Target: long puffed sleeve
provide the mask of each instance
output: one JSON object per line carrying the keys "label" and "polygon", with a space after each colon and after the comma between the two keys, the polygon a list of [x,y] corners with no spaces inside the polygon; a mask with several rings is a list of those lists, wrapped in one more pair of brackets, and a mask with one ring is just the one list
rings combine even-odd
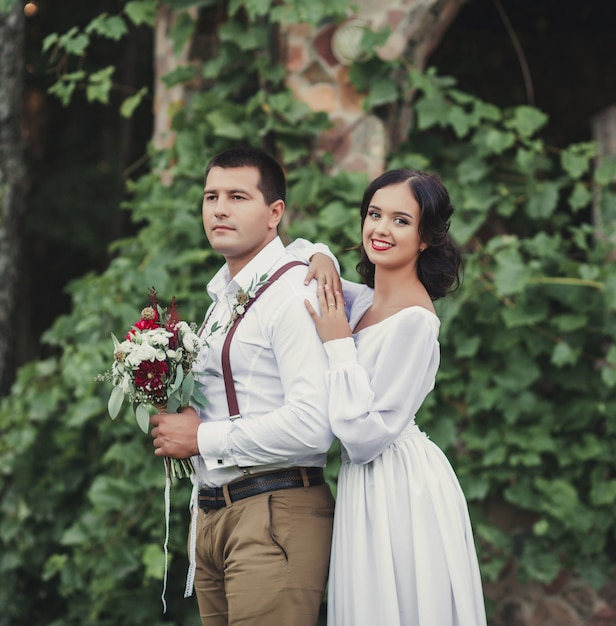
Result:
{"label": "long puffed sleeve", "polygon": [[298,260],[307,264],[309,264],[312,256],[317,253],[320,253],[324,254],[330,258],[334,264],[338,273],[340,273],[340,266],[337,259],[326,244],[320,243],[314,243],[302,238],[297,238],[286,247],[286,252]]}
{"label": "long puffed sleeve", "polygon": [[329,360],[329,369],[326,374],[329,394],[329,416],[333,433],[340,439],[352,462],[359,464],[368,463],[382,453],[414,419],[415,414],[428,394],[433,388],[440,357],[438,339],[439,322],[436,316],[422,307],[410,307],[375,325],[364,329],[353,338],[338,339],[324,344]]}

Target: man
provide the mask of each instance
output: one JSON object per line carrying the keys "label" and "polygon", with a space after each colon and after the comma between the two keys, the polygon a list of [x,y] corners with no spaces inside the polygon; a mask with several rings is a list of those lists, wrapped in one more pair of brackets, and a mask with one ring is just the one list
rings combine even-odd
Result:
{"label": "man", "polygon": [[[303,300],[316,301],[314,286],[305,286],[306,267],[301,265],[286,270],[272,283],[275,272],[291,260],[276,232],[285,208],[285,177],[280,165],[266,154],[248,149],[232,149],[216,155],[207,166],[202,213],[205,232],[212,247],[224,256],[226,263],[207,286],[213,301],[201,331],[206,343],[195,369],[203,372],[207,407],[198,413],[190,407],[177,414],[154,415],[151,420],[155,455],[179,458],[194,456],[199,489],[199,508],[196,524],[196,562],[195,587],[203,626],[315,626],[327,576],[334,502],[322,472],[332,437],[326,412],[325,353]],[[269,281],[267,288],[255,300],[245,302]]]}

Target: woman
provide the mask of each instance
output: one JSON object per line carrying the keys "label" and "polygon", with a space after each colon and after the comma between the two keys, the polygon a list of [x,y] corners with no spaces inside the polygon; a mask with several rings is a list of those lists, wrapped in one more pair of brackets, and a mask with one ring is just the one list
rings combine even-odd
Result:
{"label": "woman", "polygon": [[441,450],[415,425],[415,414],[433,387],[439,363],[439,322],[432,303],[459,285],[460,254],[447,236],[452,209],[447,191],[434,175],[400,168],[382,174],[366,189],[361,206],[362,241],[361,260],[357,269],[367,285],[343,284],[351,305],[348,322],[342,294],[327,285],[319,287],[320,315],[306,302],[328,355],[329,414],[333,432],[342,444],[342,463],[339,475],[328,596],[328,626],[481,626],[486,624],[480,576],[466,501],[452,467]]}

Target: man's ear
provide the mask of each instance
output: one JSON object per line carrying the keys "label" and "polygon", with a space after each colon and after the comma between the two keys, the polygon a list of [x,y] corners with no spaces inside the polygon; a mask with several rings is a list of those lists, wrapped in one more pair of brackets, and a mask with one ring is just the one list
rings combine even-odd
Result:
{"label": "man's ear", "polygon": [[270,214],[269,221],[269,225],[271,228],[276,229],[281,220],[284,213],[285,208],[285,204],[283,200],[279,199],[269,205]]}

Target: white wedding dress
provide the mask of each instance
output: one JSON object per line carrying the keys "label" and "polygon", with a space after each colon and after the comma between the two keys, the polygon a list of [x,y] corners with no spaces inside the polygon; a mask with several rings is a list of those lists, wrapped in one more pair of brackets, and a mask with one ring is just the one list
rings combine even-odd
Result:
{"label": "white wedding dress", "polygon": [[[456,476],[445,455],[415,424],[414,416],[433,386],[440,359],[438,336],[440,322],[436,316],[422,307],[411,307],[355,334],[353,338],[332,341],[324,344],[331,362],[327,375],[330,399],[329,406],[332,429],[343,445],[343,461],[339,475],[328,596],[328,626],[485,626],[486,621],[481,581],[466,501]],[[349,286],[354,292],[350,323],[353,329],[372,301],[372,290],[364,286],[345,284],[345,296]]]}

